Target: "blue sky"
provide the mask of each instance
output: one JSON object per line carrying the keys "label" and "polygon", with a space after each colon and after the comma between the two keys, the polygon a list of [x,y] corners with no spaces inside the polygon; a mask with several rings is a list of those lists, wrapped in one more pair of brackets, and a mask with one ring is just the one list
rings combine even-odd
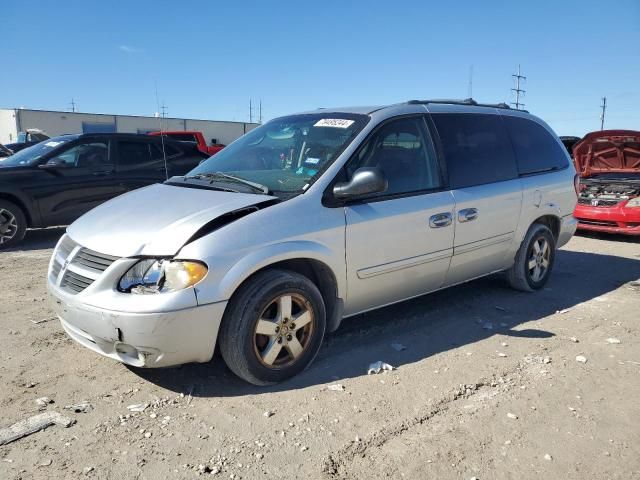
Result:
{"label": "blue sky", "polygon": [[0,80],[0,106],[66,110],[73,96],[80,111],[148,115],[156,111],[155,84],[170,116],[248,121],[249,98],[262,99],[264,119],[323,106],[386,104],[414,98],[466,98],[470,68],[473,64],[473,97],[482,102],[511,101],[512,75],[520,62],[526,80],[525,108],[549,122],[559,135],[579,135],[598,129],[601,97],[607,95],[606,127],[640,129],[640,0],[601,1],[464,1],[430,2],[425,0],[365,1],[233,1],[29,1],[2,0],[2,39],[0,53],[5,65]]}

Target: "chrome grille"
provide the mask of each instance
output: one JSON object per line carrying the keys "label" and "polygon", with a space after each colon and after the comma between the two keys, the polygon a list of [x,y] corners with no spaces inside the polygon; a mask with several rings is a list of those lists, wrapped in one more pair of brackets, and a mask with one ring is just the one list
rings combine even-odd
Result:
{"label": "chrome grille", "polygon": [[[99,253],[89,249],[82,247],[65,235],[54,253],[54,260],[51,267],[50,276],[51,281],[55,284],[59,283],[59,287],[68,292],[73,294],[80,293],[92,284],[118,257],[111,256]],[[62,278],[59,278],[63,267]]]}
{"label": "chrome grille", "polygon": [[79,293],[88,287],[93,281],[93,279],[89,278],[73,272],[69,270],[67,270],[64,275],[60,285],[62,289],[63,288],[69,289]]}

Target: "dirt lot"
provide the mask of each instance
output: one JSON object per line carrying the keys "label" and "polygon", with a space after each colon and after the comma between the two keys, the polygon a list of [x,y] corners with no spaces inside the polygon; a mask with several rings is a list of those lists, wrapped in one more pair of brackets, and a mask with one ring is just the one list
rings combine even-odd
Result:
{"label": "dirt lot", "polygon": [[[31,232],[21,249],[0,253],[0,357],[0,428],[40,412],[35,400],[45,395],[55,402],[44,407],[77,420],[70,428],[54,426],[0,448],[0,479],[63,478],[190,478],[211,474],[218,478],[373,478],[504,479],[640,478],[640,242],[622,238],[578,236],[558,254],[556,269],[547,289],[533,295],[508,290],[500,277],[487,278],[349,320],[334,334],[330,335],[312,368],[292,382],[266,389],[243,384],[226,369],[219,355],[209,364],[162,370],[134,370],[97,355],[69,341],[57,321],[31,322],[53,318],[44,286],[50,252],[62,229]],[[380,359],[397,367],[393,372],[366,376],[368,364]],[[64,407],[88,401],[88,411],[76,413]],[[144,413],[130,413],[128,405],[149,403]],[[341,383],[343,391],[326,388]]]}

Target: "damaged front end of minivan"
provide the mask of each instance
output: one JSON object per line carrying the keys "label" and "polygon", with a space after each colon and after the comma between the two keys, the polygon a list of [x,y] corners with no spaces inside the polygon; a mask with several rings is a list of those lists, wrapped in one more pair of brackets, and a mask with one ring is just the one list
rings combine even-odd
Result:
{"label": "damaged front end of minivan", "polygon": [[589,133],[574,148],[574,161],[580,177],[580,185],[578,201],[574,215],[578,220],[578,229],[629,235],[640,235],[640,131],[611,130]]}

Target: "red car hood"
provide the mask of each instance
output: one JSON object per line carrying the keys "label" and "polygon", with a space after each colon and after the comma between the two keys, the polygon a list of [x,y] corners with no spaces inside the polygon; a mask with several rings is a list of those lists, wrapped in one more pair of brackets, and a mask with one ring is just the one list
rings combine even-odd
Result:
{"label": "red car hood", "polygon": [[607,173],[640,173],[640,131],[624,130],[604,130],[589,133],[579,142],[573,148],[575,167],[582,178],[596,174]]}

